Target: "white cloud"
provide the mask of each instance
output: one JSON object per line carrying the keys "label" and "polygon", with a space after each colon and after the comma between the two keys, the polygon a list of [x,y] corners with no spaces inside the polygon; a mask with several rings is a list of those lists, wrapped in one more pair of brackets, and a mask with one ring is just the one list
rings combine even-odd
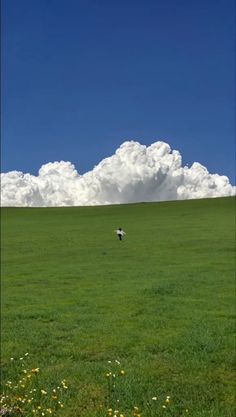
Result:
{"label": "white cloud", "polygon": [[231,186],[227,177],[209,173],[205,167],[196,162],[190,167],[182,167],[182,159],[179,152],[171,149],[167,143],[159,141],[147,146],[134,141],[126,141],[118,148],[114,155],[103,160],[91,171],[80,176],[72,163],[63,161],[44,164],[39,171],[39,175],[35,176],[16,171],[1,174],[1,206],[26,206],[31,207],[96,205],[140,202],[207,198],[212,197],[231,196],[235,194],[235,187]]}

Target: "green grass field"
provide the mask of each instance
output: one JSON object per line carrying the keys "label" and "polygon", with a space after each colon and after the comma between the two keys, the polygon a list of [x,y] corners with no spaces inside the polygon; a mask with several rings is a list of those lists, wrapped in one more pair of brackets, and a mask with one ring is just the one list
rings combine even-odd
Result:
{"label": "green grass field", "polygon": [[[40,377],[47,390],[65,378],[68,385],[63,408],[55,415],[70,417],[92,417],[112,415],[129,417],[136,415],[144,417],[157,416],[228,417],[235,416],[234,394],[235,324],[235,273],[234,236],[235,202],[232,198],[94,207],[52,208],[2,208],[2,385],[15,376],[9,362],[11,357],[20,358],[28,351],[30,367],[40,367]],[[119,242],[113,230],[120,226],[128,233],[124,241]],[[125,376],[117,376],[121,369],[125,371]],[[115,378],[106,375],[110,371],[116,374]],[[118,368],[114,372],[110,367]]]}

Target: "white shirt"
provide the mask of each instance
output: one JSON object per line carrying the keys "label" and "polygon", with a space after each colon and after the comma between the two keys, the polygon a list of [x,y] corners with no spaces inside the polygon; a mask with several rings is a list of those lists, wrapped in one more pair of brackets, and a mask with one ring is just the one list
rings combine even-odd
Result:
{"label": "white shirt", "polygon": [[123,230],[118,230],[120,229],[116,230],[117,235],[122,235],[122,236],[126,234]]}

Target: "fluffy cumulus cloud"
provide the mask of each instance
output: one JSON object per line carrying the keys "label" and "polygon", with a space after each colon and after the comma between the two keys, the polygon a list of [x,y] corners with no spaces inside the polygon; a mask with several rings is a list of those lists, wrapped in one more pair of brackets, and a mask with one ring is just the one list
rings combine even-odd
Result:
{"label": "fluffy cumulus cloud", "polygon": [[26,206],[30,207],[98,205],[172,200],[195,199],[212,197],[231,196],[235,194],[235,188],[229,182],[228,177],[209,173],[207,169],[199,163],[195,162],[191,167],[182,167],[182,159],[179,152],[171,149],[167,143],[159,141],[147,146],[134,141],[125,141],[117,150],[114,155],[103,160],[92,170],[82,175],[78,173],[73,164],[64,161],[48,163],[40,168],[38,176],[31,175],[16,171],[1,174],[1,206]]}

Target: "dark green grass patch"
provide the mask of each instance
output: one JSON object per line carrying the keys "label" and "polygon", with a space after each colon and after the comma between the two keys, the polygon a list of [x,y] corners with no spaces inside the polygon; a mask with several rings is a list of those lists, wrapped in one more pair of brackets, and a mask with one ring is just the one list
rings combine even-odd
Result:
{"label": "dark green grass patch", "polygon": [[[68,382],[69,389],[65,406],[60,413],[68,417],[91,417],[107,415],[108,401],[107,370],[109,366],[108,361],[119,360],[125,372],[124,378],[120,379],[118,392],[121,415],[131,416],[134,405],[140,408],[142,417],[160,416],[166,414],[175,417],[187,414],[196,417],[234,417],[234,332],[235,316],[234,299],[235,271],[234,198],[97,207],[65,208],[2,208],[2,349],[3,385],[8,377],[8,363],[10,357],[19,357],[28,351],[33,364],[42,370],[47,385],[53,385],[55,381],[65,378]],[[121,243],[117,240],[114,230],[121,225],[126,232],[126,238]],[[171,403],[165,403],[166,396],[171,396]]]}

